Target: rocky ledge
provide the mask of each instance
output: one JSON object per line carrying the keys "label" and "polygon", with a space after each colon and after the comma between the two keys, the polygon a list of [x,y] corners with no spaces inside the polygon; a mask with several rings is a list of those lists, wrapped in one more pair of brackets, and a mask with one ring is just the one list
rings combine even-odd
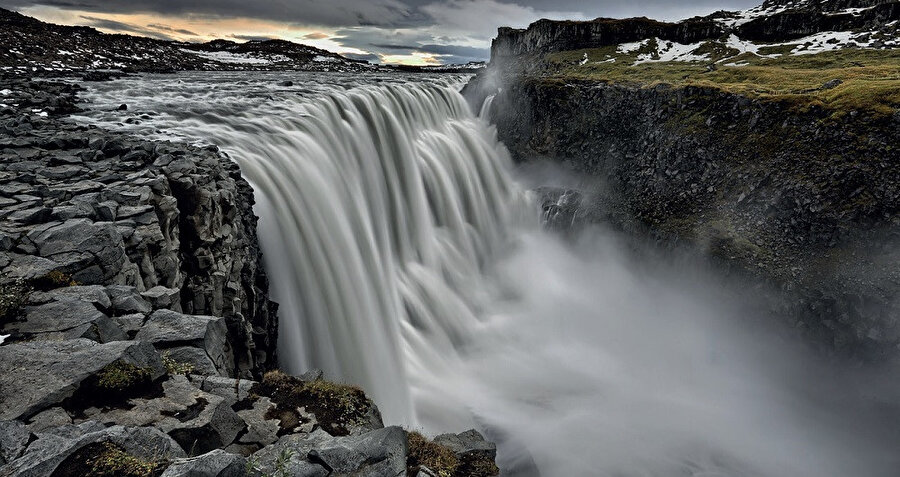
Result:
{"label": "rocky ledge", "polygon": [[261,265],[251,189],[232,160],[216,149],[150,141],[71,123],[64,116],[77,110],[77,85],[5,77],[0,80],[0,368],[0,476],[193,476],[340,475],[395,476],[405,475],[496,476],[495,448],[475,431],[428,440],[397,427],[384,427],[376,406],[357,388],[329,383],[317,371],[298,378],[275,372],[276,305],[268,300],[268,282]]}

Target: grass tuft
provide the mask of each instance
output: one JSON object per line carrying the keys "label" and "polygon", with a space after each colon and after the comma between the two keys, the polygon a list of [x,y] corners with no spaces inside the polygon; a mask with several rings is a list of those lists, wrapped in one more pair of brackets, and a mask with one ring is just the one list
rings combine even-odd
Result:
{"label": "grass tuft", "polygon": [[417,432],[407,432],[408,446],[408,451],[407,464],[408,472],[411,476],[422,467],[426,467],[432,471],[439,477],[455,477],[458,468],[460,464],[459,460],[455,453],[450,449],[434,442]]}

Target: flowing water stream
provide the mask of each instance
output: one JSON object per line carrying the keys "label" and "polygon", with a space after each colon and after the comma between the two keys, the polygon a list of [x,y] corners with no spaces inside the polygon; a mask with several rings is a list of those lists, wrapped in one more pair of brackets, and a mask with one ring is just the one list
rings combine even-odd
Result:
{"label": "flowing water stream", "polygon": [[[459,92],[465,77],[350,76],[294,73],[225,73],[132,78],[93,86],[87,94],[92,110],[77,119],[159,138],[216,143],[238,163],[256,191],[261,238],[274,299],[280,303],[280,366],[296,373],[319,367],[331,378],[361,385],[378,402],[387,422],[437,432],[479,428],[501,444],[500,463],[508,475],[581,476],[900,476],[900,439],[895,408],[897,389],[879,370],[847,370],[818,361],[772,331],[740,295],[691,260],[662,256],[649,260],[624,236],[598,227],[578,239],[566,241],[541,229],[538,208],[489,123],[472,113]],[[114,111],[120,103],[129,103],[129,112]],[[298,86],[276,86],[288,78]]]}

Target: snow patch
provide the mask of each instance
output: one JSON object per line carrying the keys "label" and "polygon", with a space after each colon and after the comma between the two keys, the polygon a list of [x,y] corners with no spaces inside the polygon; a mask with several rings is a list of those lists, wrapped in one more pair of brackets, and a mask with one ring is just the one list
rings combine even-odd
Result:
{"label": "snow patch", "polygon": [[854,36],[853,32],[846,31],[844,32],[824,32],[799,39],[790,43],[799,45],[791,51],[791,55],[807,55],[814,54],[826,51],[838,50],[845,46]]}
{"label": "snow patch", "polygon": [[274,55],[263,58],[246,54],[228,52],[222,51],[212,52],[198,51],[186,49],[182,49],[182,51],[199,56],[205,59],[222,63],[233,64],[269,65],[275,62],[290,61],[290,59],[282,55]]}
{"label": "snow patch", "polygon": [[620,44],[617,48],[617,53],[621,53],[626,54],[638,51],[649,42],[649,39],[638,42]]}
{"label": "snow patch", "polygon": [[656,37],[657,50],[654,52],[644,53],[638,56],[635,65],[644,63],[657,62],[686,62],[709,61],[710,57],[706,54],[697,54],[693,53],[704,43],[684,44],[662,40]]}

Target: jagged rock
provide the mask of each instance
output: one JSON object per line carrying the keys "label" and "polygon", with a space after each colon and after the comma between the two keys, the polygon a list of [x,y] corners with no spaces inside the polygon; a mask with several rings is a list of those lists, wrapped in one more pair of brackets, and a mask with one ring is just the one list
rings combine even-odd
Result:
{"label": "jagged rock", "polygon": [[191,378],[198,381],[202,390],[221,397],[225,399],[229,406],[233,406],[237,402],[245,400],[249,398],[253,386],[255,382],[248,380],[242,380],[213,376],[198,377]]}
{"label": "jagged rock", "polygon": [[180,312],[180,290],[169,288],[162,286],[156,286],[142,293],[141,296],[149,302],[154,310],[163,309],[169,309],[175,311]]}
{"label": "jagged rock", "polygon": [[219,375],[219,371],[204,349],[193,347],[178,347],[164,350],[164,356],[178,363],[192,366],[191,373],[202,376],[215,376]]}
{"label": "jagged rock", "polygon": [[165,456],[174,458],[183,457],[184,453],[174,441],[159,430],[152,428],[130,428],[119,426],[97,429],[94,423],[86,423],[80,426],[63,426],[60,433],[49,432],[38,434],[38,439],[29,445],[25,453],[0,471],[1,477],[45,477],[53,475],[57,469],[65,469],[70,464],[66,461],[80,450],[92,444],[108,442],[119,446],[130,455],[147,460],[153,460]]}
{"label": "jagged rock", "polygon": [[86,303],[92,304],[102,309],[108,309],[113,306],[105,287],[95,285],[93,286],[73,286],[58,288],[45,292],[33,292],[30,296],[31,303],[41,304],[53,301],[61,301],[74,299]]}
{"label": "jagged rock", "polygon": [[275,419],[267,419],[267,414],[274,405],[269,398],[264,397],[260,397],[253,405],[251,409],[237,412],[238,416],[243,420],[246,425],[246,433],[240,437],[239,442],[246,444],[259,444],[262,446],[270,445],[278,441],[280,428],[279,421]]}
{"label": "jagged rock", "polygon": [[25,451],[32,433],[28,429],[21,421],[0,421],[0,472],[4,465],[19,457]]}
{"label": "jagged rock", "polygon": [[60,407],[54,407],[39,413],[31,418],[27,428],[33,433],[39,433],[48,429],[73,424],[72,419],[66,411]]}
{"label": "jagged rock", "polygon": [[3,270],[4,275],[11,279],[17,279],[30,280],[45,276],[52,271],[60,269],[61,265],[52,260],[32,255],[12,254],[1,254],[8,259],[9,263]]}
{"label": "jagged rock", "polygon": [[60,298],[62,299],[38,306],[30,306],[25,308],[25,321],[9,324],[5,329],[27,335],[37,335],[38,339],[60,339],[67,340],[79,338],[85,338],[102,343],[125,340],[127,336],[114,321],[100,311],[92,303],[70,298]]}
{"label": "jagged rock", "polygon": [[81,284],[101,284],[117,275],[124,266],[127,260],[121,236],[112,224],[104,223],[93,223],[85,219],[73,219],[60,223],[52,223],[39,226],[28,234],[29,239],[34,243],[40,256],[54,260],[62,265],[61,269]]}
{"label": "jagged rock", "polygon": [[134,287],[126,286],[111,286],[107,288],[107,292],[111,300],[111,307],[115,312],[123,314],[131,314],[136,313],[149,314],[153,309],[150,303],[143,298]]}
{"label": "jagged rock", "polygon": [[372,477],[403,476],[406,472],[407,440],[404,431],[398,427],[389,427],[369,432],[359,436],[333,437],[322,430],[317,430],[310,434],[284,436],[275,444],[262,449],[253,455],[263,472],[270,472],[274,470],[276,461],[284,450],[291,452],[287,467],[288,475],[316,477],[333,476],[363,476]]}
{"label": "jagged rock", "polygon": [[231,454],[221,450],[216,450],[197,457],[175,460],[160,477],[243,477],[247,475],[247,464],[246,459],[238,455]]}
{"label": "jagged rock", "polygon": [[224,318],[186,315],[168,310],[159,310],[153,313],[136,336],[136,339],[146,341],[162,348],[183,345],[187,345],[204,349],[216,367],[221,371],[228,373],[233,368],[230,347],[226,339],[227,330]]}
{"label": "jagged rock", "polygon": [[434,438],[434,442],[448,448],[458,455],[462,459],[472,457],[494,461],[496,457],[496,445],[485,440],[482,434],[473,429],[459,434],[443,434]]}
{"label": "jagged rock", "polygon": [[42,410],[60,403],[74,393],[82,382],[112,363],[119,361],[147,369],[151,379],[156,379],[165,372],[159,355],[153,347],[143,342],[128,342],[124,341],[102,344],[83,339],[76,340],[17,343],[0,347],[0,366],[4,371],[0,376],[0,420],[19,419],[27,418]]}
{"label": "jagged rock", "polygon": [[151,399],[134,399],[130,401],[131,409],[115,409],[91,417],[92,419],[107,423],[116,423],[133,426],[146,426],[151,425],[165,432],[178,442],[185,451],[193,453],[204,453],[230,445],[244,427],[244,423],[222,397],[200,391],[185,376],[174,376],[163,383],[163,397]]}

